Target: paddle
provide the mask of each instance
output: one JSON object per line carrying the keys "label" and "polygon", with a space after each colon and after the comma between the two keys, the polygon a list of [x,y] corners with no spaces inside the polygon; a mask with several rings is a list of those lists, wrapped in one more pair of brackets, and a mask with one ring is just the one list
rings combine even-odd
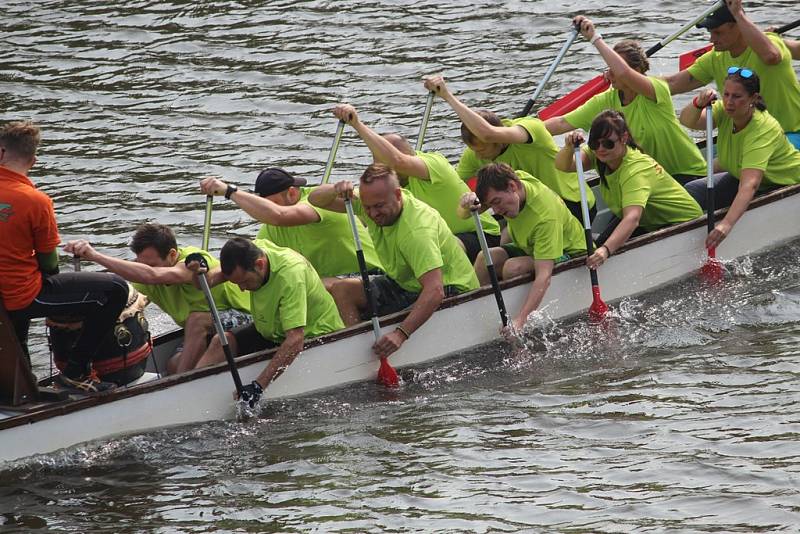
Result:
{"label": "paddle", "polygon": [[557,67],[576,38],[579,32],[578,28],[573,26],[573,27],[566,41],[549,67],[541,81],[535,90],[534,94],[528,101],[522,111],[517,117],[518,118],[529,115],[530,112],[545,86],[549,81]]}
{"label": "paddle", "polygon": [[[713,98],[706,107],[706,148],[707,170],[707,193],[706,197],[707,211],[707,230],[709,234],[715,229],[715,212],[714,181],[713,177],[714,171],[714,166],[713,159],[714,154],[713,133],[714,126],[713,119],[712,108]],[[708,257],[706,262],[702,267],[700,271],[701,277],[707,282],[712,283],[716,283],[721,280],[723,275],[721,262],[716,258],[715,247],[707,248]]]}
{"label": "paddle", "polygon": [[[586,190],[586,184],[580,147],[580,143],[576,143],[575,148],[575,160],[579,182],[581,197],[582,216],[584,224],[586,245],[587,249],[587,258],[594,253],[594,247],[591,229],[591,225]],[[608,305],[601,299],[598,277],[596,269],[589,269],[592,289],[593,300],[589,310],[589,316],[591,321],[600,321],[605,318],[609,310]]]}
{"label": "paddle", "polygon": [[204,224],[202,239],[202,243],[201,247],[203,251],[208,251],[210,236],[210,230],[212,213],[213,205],[213,195],[207,195],[206,202]]}
{"label": "paddle", "polygon": [[427,97],[425,109],[423,114],[423,118],[421,123],[416,142],[415,148],[416,152],[421,150],[424,142],[424,138],[433,104],[435,95],[434,91],[430,91]]}
{"label": "paddle", "polygon": [[[240,376],[230,348],[228,342],[225,331],[207,281],[206,272],[199,272],[198,276],[201,288],[203,292],[210,310],[217,335],[219,339],[231,373],[239,398],[248,402],[252,408],[258,400],[257,396],[246,399],[243,396],[243,388]],[[208,263],[202,254],[196,252],[188,255],[184,261],[187,266],[194,261],[198,262],[203,269],[208,270]]]}
{"label": "paddle", "polygon": [[[679,58],[679,64],[680,70],[684,70],[693,64],[696,60],[707,52],[713,49],[712,43],[705,46],[683,54]],[[800,26],[800,19],[784,25],[774,30],[773,33],[780,34],[790,31]]]}
{"label": "paddle", "polygon": [[344,129],[345,125],[344,121],[340,120],[337,126],[337,128],[333,142],[326,165],[321,184],[326,184],[328,181],[332,171],[333,165],[338,148]]}
{"label": "paddle", "polygon": [[[541,110],[538,115],[541,120],[563,115],[575,109],[586,102],[590,98],[608,88],[609,84],[601,74]],[[646,51],[647,57],[651,56],[679,37],[724,4],[724,0],[720,0],[711,6],[700,15],[680,28],[675,32],[654,45]]]}
{"label": "paddle", "polygon": [[[369,308],[373,330],[376,342],[381,338],[380,324],[374,300],[372,293],[365,259],[350,198],[345,198],[345,205],[354,239],[359,267],[364,291]],[[397,374],[393,367],[389,364],[387,357],[381,357],[377,380],[381,384],[388,387],[397,387],[399,384],[399,379]]]}
{"label": "paddle", "polygon": [[486,266],[494,293],[503,327],[508,326],[508,317],[494,264],[491,256],[486,238],[482,228],[482,224],[478,210],[473,210],[472,214],[477,234],[484,257]]}

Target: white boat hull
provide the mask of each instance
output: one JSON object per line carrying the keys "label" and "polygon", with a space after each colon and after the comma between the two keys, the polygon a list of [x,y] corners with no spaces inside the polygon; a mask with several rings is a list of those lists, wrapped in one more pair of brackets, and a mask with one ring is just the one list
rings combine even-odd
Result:
{"label": "white boat hull", "polygon": [[[46,453],[92,440],[159,427],[235,417],[235,407],[232,398],[234,387],[226,365],[222,365],[131,387],[114,399],[88,398],[79,402],[89,406],[63,415],[34,417],[26,424],[10,427],[11,418],[0,421],[0,462],[42,453]],[[667,237],[650,242],[646,235],[610,259],[599,271],[603,297],[607,302],[648,291],[697,271],[704,258],[705,225],[688,223],[680,228],[666,230]],[[373,340],[372,330],[365,326],[332,335],[333,340],[325,344],[311,344],[281,376],[265,390],[264,400],[299,395],[375,378],[379,363],[370,351]],[[455,304],[441,309],[390,358],[395,367],[418,365],[498,338],[499,317],[493,294],[485,289],[479,298],[459,297]],[[741,218],[732,234],[718,249],[719,258],[731,259],[765,250],[797,237],[800,229],[800,195],[793,189],[787,195],[750,210]],[[586,310],[591,301],[587,270],[577,261],[556,271],[545,300],[548,316],[563,318]],[[503,294],[510,314],[518,310],[529,289],[529,283],[508,283]],[[242,358],[239,370],[244,384],[253,380],[266,364],[264,356],[253,355]],[[403,316],[397,314],[387,319],[386,331]]]}

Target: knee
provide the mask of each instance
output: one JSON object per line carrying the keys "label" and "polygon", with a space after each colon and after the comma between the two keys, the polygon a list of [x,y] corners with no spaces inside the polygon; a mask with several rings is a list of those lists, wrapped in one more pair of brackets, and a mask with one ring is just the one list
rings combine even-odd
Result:
{"label": "knee", "polygon": [[502,270],[504,280],[527,274],[533,272],[533,267],[532,262],[522,261],[516,261],[510,260],[504,263]]}

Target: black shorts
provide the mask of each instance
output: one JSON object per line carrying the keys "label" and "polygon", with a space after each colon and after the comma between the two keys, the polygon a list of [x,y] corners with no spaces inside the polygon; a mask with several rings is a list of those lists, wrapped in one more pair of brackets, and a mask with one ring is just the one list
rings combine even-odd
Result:
{"label": "black shorts", "polygon": [[[385,275],[370,278],[370,290],[375,303],[378,316],[382,316],[400,311],[412,306],[419,296],[419,293],[411,292],[404,289],[394,280]],[[453,286],[448,286],[444,287],[446,297],[453,296],[461,292]],[[361,317],[363,320],[367,320],[371,317],[369,308],[362,312]]]}
{"label": "black shorts", "polygon": [[237,356],[241,356],[261,351],[267,349],[277,347],[278,344],[263,338],[256,328],[255,323],[250,324],[236,328],[230,331],[236,340],[237,348]]}
{"label": "black shorts", "polygon": [[[481,249],[480,241],[476,232],[463,232],[463,233],[454,234],[465,246],[467,256],[470,262],[473,263]],[[500,235],[492,235],[484,233],[489,248],[495,247],[500,245]]]}

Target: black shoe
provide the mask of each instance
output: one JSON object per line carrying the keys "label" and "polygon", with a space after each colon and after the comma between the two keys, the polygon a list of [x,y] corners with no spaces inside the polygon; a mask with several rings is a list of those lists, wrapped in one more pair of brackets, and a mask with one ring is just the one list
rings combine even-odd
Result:
{"label": "black shoe", "polygon": [[116,388],[115,384],[108,382],[104,382],[92,376],[86,376],[81,378],[75,379],[68,377],[62,373],[54,377],[54,382],[59,388],[67,391],[73,393],[88,395],[96,394],[112,390]]}

